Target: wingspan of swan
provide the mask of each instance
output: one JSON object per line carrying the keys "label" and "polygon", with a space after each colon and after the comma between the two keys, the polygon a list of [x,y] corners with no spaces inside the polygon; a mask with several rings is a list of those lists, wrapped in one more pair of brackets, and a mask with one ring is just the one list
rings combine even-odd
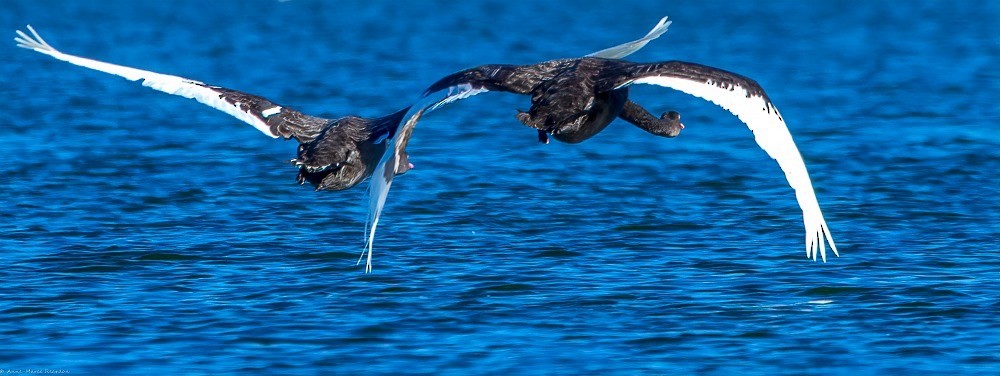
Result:
{"label": "wingspan of swan", "polygon": [[663,17],[645,36],[637,40],[629,42],[616,46],[602,50],[586,55],[586,57],[593,57],[613,59],[621,59],[637,51],[642,48],[651,41],[656,39],[667,31],[672,21],[668,21],[668,17]]}
{"label": "wingspan of swan", "polygon": [[372,253],[375,234],[395,173],[399,167],[401,151],[399,145],[405,144],[401,137],[409,137],[417,123],[422,116],[450,103],[488,91],[489,90],[466,83],[453,86],[434,92],[426,94],[416,105],[412,106],[402,120],[399,128],[392,137],[386,140],[387,144],[386,150],[373,173],[369,184],[368,201],[368,213],[366,223],[366,244],[358,263],[367,256],[366,267],[366,273],[370,273],[372,269]]}
{"label": "wingspan of swan", "polygon": [[[265,134],[273,138],[279,138],[263,120],[243,109],[240,103],[230,103],[223,99],[220,93],[213,90],[211,86],[198,81],[176,76],[162,74],[103,62],[62,53],[44,41],[29,24],[27,28],[31,36],[17,29],[15,40],[20,47],[35,51],[69,63],[125,78],[131,81],[142,80],[142,85],[159,91],[192,99],[221,111],[253,126]],[[263,116],[270,116],[282,109],[277,106],[264,112]]]}
{"label": "wingspan of swan", "polygon": [[726,85],[711,81],[700,82],[667,76],[650,76],[633,80],[632,84],[651,84],[671,88],[709,101],[731,112],[747,125],[754,134],[757,144],[772,158],[776,161],[784,173],[789,184],[795,191],[798,203],[802,211],[805,230],[805,246],[807,256],[815,260],[818,252],[826,262],[826,250],[824,239],[828,242],[835,255],[839,255],[820,208],[804,162],[781,115],[773,104],[763,96],[749,94],[747,89],[739,85]]}

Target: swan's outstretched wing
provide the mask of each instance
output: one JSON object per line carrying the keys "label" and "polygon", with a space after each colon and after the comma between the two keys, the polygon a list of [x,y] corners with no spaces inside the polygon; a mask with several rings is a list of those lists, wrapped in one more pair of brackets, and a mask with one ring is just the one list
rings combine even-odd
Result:
{"label": "swan's outstretched wing", "polygon": [[625,74],[620,76],[621,71],[598,80],[598,91],[611,90],[634,84],[652,84],[672,88],[705,99],[722,107],[735,115],[748,126],[754,134],[756,142],[771,158],[775,159],[784,173],[789,184],[795,191],[798,203],[803,212],[805,232],[805,244],[807,256],[815,259],[818,252],[826,260],[824,240],[828,241],[831,249],[839,256],[815,195],[813,187],[803,160],[782,117],[758,83],[746,77],[718,69],[697,64],[672,61],[652,64],[629,64],[624,68]]}
{"label": "swan's outstretched wing", "polygon": [[392,137],[385,140],[387,144],[385,153],[379,162],[370,179],[368,197],[369,202],[368,215],[366,223],[366,244],[358,263],[367,255],[366,272],[371,272],[373,243],[376,229],[379,223],[381,213],[384,208],[387,196],[394,177],[401,163],[407,163],[402,154],[417,123],[422,116],[441,107],[446,104],[489,91],[485,87],[466,82],[425,94],[418,103],[411,106],[401,122],[401,126]]}
{"label": "swan's outstretched wing", "polygon": [[230,115],[253,126],[265,134],[273,138],[295,138],[301,142],[307,142],[316,138],[329,120],[305,115],[297,111],[275,104],[265,98],[176,76],[168,75],[97,61],[60,52],[44,41],[30,25],[26,27],[31,35],[18,30],[15,39],[17,46],[35,51],[72,64],[119,76],[132,81],[142,80],[142,85],[166,93],[193,99]]}
{"label": "swan's outstretched wing", "polygon": [[366,246],[361,256],[362,260],[367,255],[366,272],[370,272],[374,236],[394,175],[393,171],[398,171],[402,163],[407,163],[402,154],[417,123],[422,116],[447,104],[489,91],[496,91],[520,94],[528,94],[543,81],[549,79],[569,65],[573,64],[574,59],[561,59],[530,65],[484,65],[464,70],[447,76],[432,84],[423,94],[416,104],[411,106],[400,122],[400,128],[383,142],[387,143],[386,151],[373,173],[369,187],[369,207],[366,225]]}
{"label": "swan's outstretched wing", "polygon": [[637,40],[629,42],[586,55],[586,57],[593,57],[613,59],[621,59],[637,51],[645,46],[649,42],[657,38],[661,35],[666,32],[672,21],[668,21],[668,17],[663,17],[645,36]]}

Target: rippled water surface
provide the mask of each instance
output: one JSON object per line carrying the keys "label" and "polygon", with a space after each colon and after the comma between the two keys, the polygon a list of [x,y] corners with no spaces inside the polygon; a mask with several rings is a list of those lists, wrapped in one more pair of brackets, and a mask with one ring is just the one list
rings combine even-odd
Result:
{"label": "rippled water surface", "polygon": [[396,180],[377,240],[373,275],[354,265],[362,247],[364,189],[319,194],[295,184],[294,143],[270,140],[249,126],[194,102],[18,49],[9,40],[0,47],[0,263],[0,369],[98,374],[267,373],[565,374],[774,373],[834,374],[996,373],[1000,367],[1000,56],[1000,6],[995,2],[678,1],[554,2],[482,1],[461,2],[145,1],[78,2],[8,0],[0,10],[0,25],[8,37],[28,22],[66,52],[246,90],[319,116],[381,115],[405,106],[439,76],[485,63],[524,63],[582,55],[641,36],[664,14],[675,21],[669,32],[629,59],[693,61],[742,73],[759,81],[782,111],[802,152],[842,257],[823,263],[804,258],[800,212],[779,168],[753,142],[751,132],[726,112],[696,98],[654,87],[634,89],[632,98],[657,113],[673,109],[683,114],[687,129],[676,139],[654,138],[622,121],[580,145],[543,144],[512,116],[529,105],[526,96],[486,94],[436,112],[421,123],[409,148],[416,170]]}

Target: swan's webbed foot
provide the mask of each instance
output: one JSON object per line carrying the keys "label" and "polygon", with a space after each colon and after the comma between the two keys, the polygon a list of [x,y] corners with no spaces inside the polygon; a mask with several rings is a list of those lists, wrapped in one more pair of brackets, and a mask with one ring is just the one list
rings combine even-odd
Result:
{"label": "swan's webbed foot", "polygon": [[549,138],[547,133],[541,130],[537,130],[538,140],[538,141],[542,143],[547,144],[549,143]]}

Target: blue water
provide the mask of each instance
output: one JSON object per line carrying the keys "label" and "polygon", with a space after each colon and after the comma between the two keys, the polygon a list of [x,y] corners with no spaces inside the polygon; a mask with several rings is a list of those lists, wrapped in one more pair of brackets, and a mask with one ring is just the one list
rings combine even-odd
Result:
{"label": "blue water", "polygon": [[525,63],[581,55],[642,36],[663,14],[675,21],[669,32],[629,59],[640,61],[682,59],[735,71],[759,80],[784,115],[810,169],[821,205],[842,255],[824,264],[805,259],[800,211],[777,166],[753,143],[751,133],[729,113],[695,98],[654,87],[634,89],[633,99],[655,111],[678,110],[688,126],[677,139],[655,138],[621,121],[585,144],[542,144],[512,117],[528,98],[501,94],[482,95],[436,112],[419,125],[409,149],[417,169],[397,179],[376,242],[373,275],[354,264],[363,246],[364,189],[319,193],[295,184],[294,143],[270,140],[252,128],[202,105],[16,48],[8,38],[0,50],[0,370],[66,372],[74,374],[360,373],[393,374],[919,374],[997,374],[1000,370],[1000,15],[998,2],[752,1],[470,2],[152,1],[6,1],[0,9],[0,28],[8,37],[29,22],[62,51],[247,90],[303,111],[326,116],[387,114],[408,104],[431,82],[453,71],[485,63]]}

